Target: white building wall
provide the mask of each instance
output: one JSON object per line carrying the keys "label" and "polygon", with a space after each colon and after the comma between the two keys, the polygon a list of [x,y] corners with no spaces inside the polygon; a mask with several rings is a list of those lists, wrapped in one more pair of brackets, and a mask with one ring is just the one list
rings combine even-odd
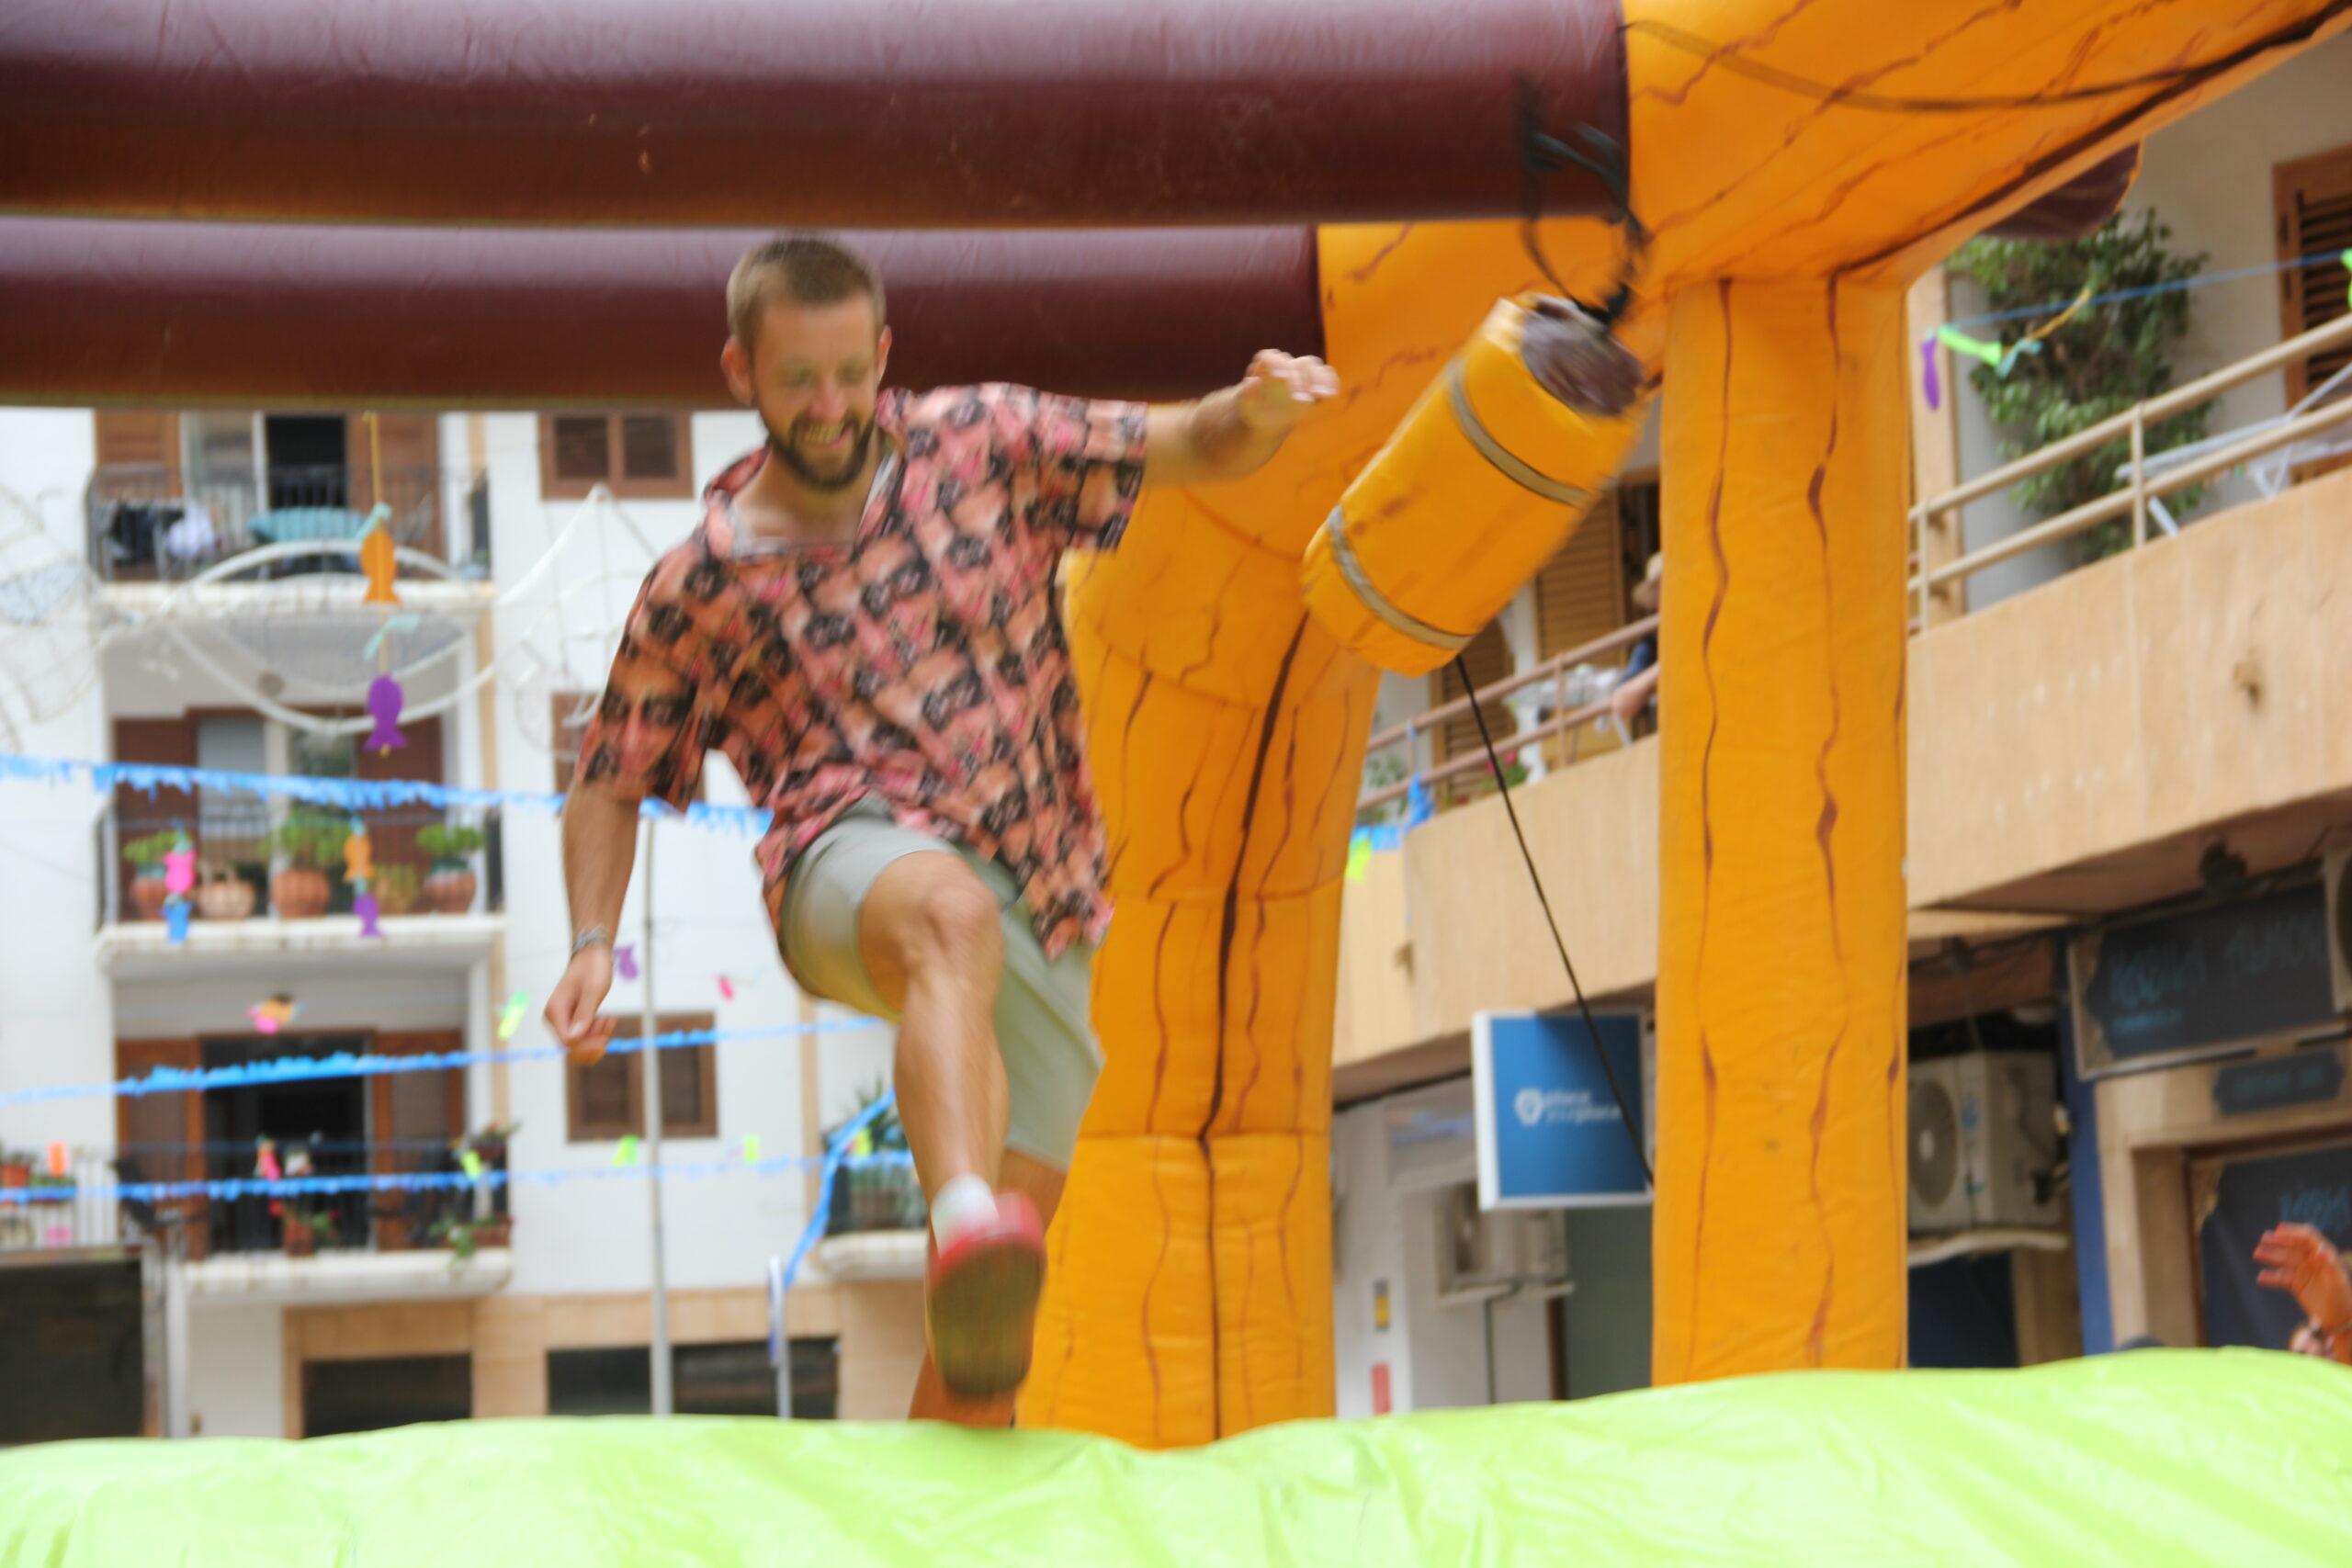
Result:
{"label": "white building wall", "polygon": [[281,1438],[285,1436],[283,1309],[276,1305],[222,1305],[207,1303],[190,1311],[188,1330],[189,1402],[195,1435],[209,1438]]}
{"label": "white building wall", "polygon": [[[54,786],[13,783],[0,785],[0,1092],[111,1077],[113,1027],[107,985],[89,960],[89,943],[98,919],[96,834],[100,798],[79,783]],[[86,410],[19,409],[0,414],[0,536],[37,524],[67,558],[84,558],[82,501],[95,457],[95,424]],[[72,1145],[111,1146],[115,1137],[112,1102],[95,1098],[0,1106],[0,1144],[39,1149],[60,1140]],[[40,723],[31,720],[11,683],[0,678],[0,706],[24,754],[60,757],[93,756],[104,726],[102,701],[94,684],[70,709]]]}

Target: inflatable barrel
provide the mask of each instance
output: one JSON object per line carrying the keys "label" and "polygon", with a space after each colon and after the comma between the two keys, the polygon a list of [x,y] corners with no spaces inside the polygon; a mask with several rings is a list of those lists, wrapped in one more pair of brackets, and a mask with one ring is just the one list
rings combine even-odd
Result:
{"label": "inflatable barrel", "polygon": [[[1451,362],[1345,494],[1310,542],[1302,572],[1309,609],[1340,642],[1382,668],[1406,674],[1426,673],[1453,659],[1561,547],[1638,439],[1645,405],[1641,363],[1595,317],[1562,299],[1532,296],[1499,301],[1461,354]],[[1459,548],[1431,550],[1432,534],[1471,535]]]}

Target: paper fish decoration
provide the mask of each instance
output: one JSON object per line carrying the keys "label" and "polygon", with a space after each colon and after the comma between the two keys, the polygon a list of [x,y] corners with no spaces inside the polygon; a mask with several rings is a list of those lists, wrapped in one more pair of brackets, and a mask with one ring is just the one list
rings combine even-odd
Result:
{"label": "paper fish decoration", "polygon": [[47,1174],[52,1177],[63,1177],[69,1172],[69,1155],[67,1146],[63,1142],[52,1141],[47,1145]]}
{"label": "paper fish decoration", "polygon": [[351,823],[351,834],[345,841],[343,852],[345,863],[345,880],[355,884],[364,884],[372,877],[372,851],[364,820],[355,818]]}
{"label": "paper fish decoration", "polygon": [[612,1162],[615,1168],[627,1168],[639,1163],[639,1139],[634,1135],[625,1135],[617,1141]]}
{"label": "paper fish decoration", "polygon": [[366,694],[366,706],[376,726],[362,744],[381,752],[406,746],[405,739],[396,727],[404,701],[401,686],[395,677],[387,673],[377,676],[370,683]]}
{"label": "paper fish decoration", "polygon": [[716,976],[717,987],[722,998],[729,1000],[735,999],[736,988],[730,977],[722,973]]}
{"label": "paper fish decoration", "polygon": [[360,564],[368,582],[362,603],[398,605],[401,602],[392,585],[397,569],[396,546],[384,515],[385,509],[379,507],[375,514],[375,522],[363,537],[359,552]]}
{"label": "paper fish decoration", "polygon": [[760,1134],[748,1134],[743,1136],[742,1146],[743,1158],[747,1165],[756,1165],[760,1162],[762,1143]]}
{"label": "paper fish decoration", "polygon": [[175,946],[185,944],[188,938],[191,907],[187,899],[175,897],[167,900],[164,908],[168,942]]}
{"label": "paper fish decoration", "polygon": [[479,1153],[469,1146],[460,1150],[458,1156],[459,1168],[469,1180],[479,1182],[484,1175],[485,1166]]}
{"label": "paper fish decoration", "polygon": [[376,897],[363,888],[354,896],[354,911],[360,922],[359,934],[364,937],[383,938],[384,934],[379,928],[380,908]]}
{"label": "paper fish decoration", "polygon": [[196,885],[196,852],[183,833],[178,841],[178,847],[166,852],[164,857],[166,890],[171,896],[183,896],[192,891]]}
{"label": "paper fish decoration", "polygon": [[276,1181],[283,1179],[283,1171],[277,1157],[274,1144],[266,1138],[257,1143],[256,1175],[266,1180]]}
{"label": "paper fish decoration", "polygon": [[1434,813],[1432,802],[1425,787],[1417,776],[1409,781],[1407,800],[1407,827],[1416,826],[1430,819]]}
{"label": "paper fish decoration", "polygon": [[1351,835],[1344,868],[1344,880],[1349,883],[1363,882],[1368,872],[1373,852],[1369,835],[1360,829]]}
{"label": "paper fish decoration", "polygon": [[519,990],[511,996],[502,1010],[496,1024],[497,1038],[502,1041],[510,1040],[519,1029],[528,1012],[530,998],[527,993]]}
{"label": "paper fish decoration", "polygon": [[1922,361],[1923,389],[1927,405],[1930,412],[1939,411],[1940,404],[1940,389],[1937,355],[1938,341],[1931,335],[1921,341],[1918,346]]}
{"label": "paper fish decoration", "polygon": [[617,944],[613,950],[616,976],[624,980],[636,980],[639,976],[639,970],[632,944]]}
{"label": "paper fish decoration", "polygon": [[280,994],[247,1008],[248,1015],[258,1032],[265,1034],[275,1034],[294,1018],[299,1010],[299,1004]]}

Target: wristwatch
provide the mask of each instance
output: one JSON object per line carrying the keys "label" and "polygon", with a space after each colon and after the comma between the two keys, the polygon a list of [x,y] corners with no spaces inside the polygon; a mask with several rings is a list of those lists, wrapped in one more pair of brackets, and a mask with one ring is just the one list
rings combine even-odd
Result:
{"label": "wristwatch", "polygon": [[575,937],[571,949],[571,956],[576,956],[590,946],[601,944],[610,947],[612,943],[611,934],[603,924],[595,924],[582,930]]}

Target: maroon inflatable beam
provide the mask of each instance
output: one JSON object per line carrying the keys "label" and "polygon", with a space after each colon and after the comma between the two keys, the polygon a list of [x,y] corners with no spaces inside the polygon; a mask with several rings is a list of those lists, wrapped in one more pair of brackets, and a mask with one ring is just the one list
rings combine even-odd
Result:
{"label": "maroon inflatable beam", "polygon": [[[24,214],[645,227],[836,224],[874,229],[1234,224],[1516,217],[1523,201],[1517,85],[1533,85],[1552,130],[1586,122],[1623,142],[1626,121],[1618,0],[1158,0],[1144,6],[1097,0],[74,0],[0,10],[0,210]],[[1551,181],[1553,211],[1599,210],[1606,199],[1596,179],[1571,170]]]}
{"label": "maroon inflatable beam", "polygon": [[[0,218],[0,401],[60,405],[118,402],[288,407],[719,406],[729,401],[717,361],[726,336],[724,278],[762,231],[639,232],[333,228]],[[888,379],[911,388],[999,378],[1083,394],[1175,399],[1234,381],[1259,347],[1322,352],[1313,231],[1295,229],[849,234],[883,270],[895,341]]]}

